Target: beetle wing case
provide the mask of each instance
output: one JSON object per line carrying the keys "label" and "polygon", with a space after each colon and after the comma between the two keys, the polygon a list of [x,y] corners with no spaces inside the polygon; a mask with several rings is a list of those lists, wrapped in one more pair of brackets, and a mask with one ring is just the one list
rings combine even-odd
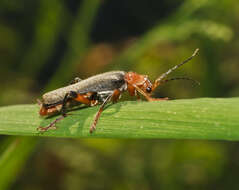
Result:
{"label": "beetle wing case", "polygon": [[120,89],[125,90],[127,85],[125,83],[124,77],[126,72],[122,71],[110,71],[112,72],[108,72],[90,77],[77,83],[64,87],[46,93],[42,96],[44,105],[45,104],[54,104],[58,102],[62,102],[66,93],[73,91],[77,92],[79,94],[84,94],[90,92],[98,92],[98,93],[106,91],[112,91],[116,89]]}

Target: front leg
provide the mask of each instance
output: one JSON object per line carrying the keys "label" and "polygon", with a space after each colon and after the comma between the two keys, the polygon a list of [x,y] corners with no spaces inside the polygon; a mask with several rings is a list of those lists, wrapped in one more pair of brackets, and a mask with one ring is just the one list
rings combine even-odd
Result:
{"label": "front leg", "polygon": [[164,98],[153,98],[149,95],[144,92],[143,90],[138,87],[139,86],[134,85],[134,87],[136,90],[138,92],[144,96],[148,101],[160,101],[169,100],[169,98],[168,97]]}

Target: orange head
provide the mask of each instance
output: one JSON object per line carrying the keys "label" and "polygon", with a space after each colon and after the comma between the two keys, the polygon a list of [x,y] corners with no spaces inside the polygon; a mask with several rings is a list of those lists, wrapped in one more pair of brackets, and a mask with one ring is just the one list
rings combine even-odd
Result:
{"label": "orange head", "polygon": [[127,72],[125,76],[125,81],[126,81],[128,86],[128,90],[131,96],[136,94],[136,89],[141,91],[146,94],[150,95],[152,91],[153,86],[149,79],[147,75],[141,75],[134,72]]}

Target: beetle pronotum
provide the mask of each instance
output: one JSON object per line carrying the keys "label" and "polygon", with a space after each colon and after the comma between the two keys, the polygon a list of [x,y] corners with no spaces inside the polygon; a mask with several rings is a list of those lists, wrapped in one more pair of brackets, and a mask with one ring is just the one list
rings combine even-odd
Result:
{"label": "beetle pronotum", "polygon": [[45,127],[38,127],[37,129],[40,131],[46,131],[49,129],[54,129],[57,122],[61,120],[67,116],[67,109],[77,104],[84,104],[89,106],[93,106],[101,104],[99,109],[95,116],[92,124],[90,128],[90,133],[92,133],[96,128],[97,123],[103,110],[105,105],[110,101],[117,102],[123,92],[128,91],[131,96],[136,96],[140,98],[139,94],[143,95],[148,101],[155,101],[166,100],[169,98],[152,98],[151,96],[153,91],[160,85],[169,81],[174,80],[182,79],[195,81],[192,79],[186,77],[182,77],[169,79],[165,79],[171,72],[175,70],[189,61],[198,53],[199,49],[196,49],[191,57],[179,64],[170,69],[157,78],[152,84],[146,75],[142,75],[134,72],[114,71],[104,73],[93,76],[84,80],[78,79],[80,78],[75,78],[71,84],[65,87],[60,88],[46,93],[42,96],[42,102],[39,100],[40,108],[39,114],[42,116],[47,116],[59,113],[62,115]]}

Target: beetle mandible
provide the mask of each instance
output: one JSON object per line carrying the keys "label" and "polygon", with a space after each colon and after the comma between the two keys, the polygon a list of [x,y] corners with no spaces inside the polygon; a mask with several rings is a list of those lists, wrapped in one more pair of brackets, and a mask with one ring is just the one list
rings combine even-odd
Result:
{"label": "beetle mandible", "polygon": [[169,81],[174,80],[182,79],[195,81],[193,79],[185,77],[181,77],[168,79],[164,79],[172,72],[189,61],[198,53],[199,49],[196,49],[192,55],[192,56],[167,71],[160,76],[152,83],[150,81],[147,75],[143,75],[133,72],[117,71],[113,71],[100,74],[93,76],[84,80],[79,79],[78,77],[73,80],[70,85],[45,93],[42,97],[42,101],[37,101],[40,105],[40,109],[39,114],[42,116],[47,116],[59,113],[62,115],[45,127],[38,127],[37,129],[40,131],[46,131],[49,129],[55,129],[56,122],[58,122],[67,116],[67,109],[72,107],[78,104],[84,104],[88,106],[93,106],[101,104],[99,109],[95,116],[92,124],[90,128],[90,133],[92,133],[96,128],[97,123],[104,108],[106,104],[112,101],[113,103],[118,101],[122,93],[126,91],[132,96],[137,96],[138,100],[140,98],[139,94],[143,95],[148,101],[155,101],[166,100],[169,98],[155,98],[151,97],[152,92],[160,85]]}

